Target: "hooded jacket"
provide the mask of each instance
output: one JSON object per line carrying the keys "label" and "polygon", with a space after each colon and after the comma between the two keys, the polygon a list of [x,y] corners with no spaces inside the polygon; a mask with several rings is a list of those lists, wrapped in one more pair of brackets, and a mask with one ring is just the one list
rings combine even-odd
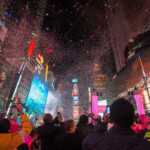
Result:
{"label": "hooded jacket", "polygon": [[55,137],[55,146],[56,150],[80,150],[82,149],[82,145],[83,137],[78,134],[74,133],[62,133],[64,134],[60,134]]}
{"label": "hooded jacket", "polygon": [[[132,129],[117,127],[112,127],[109,132],[102,133],[98,135],[96,139],[92,138],[97,134],[89,135],[87,136],[84,141],[82,145],[83,150],[148,150],[150,147],[150,143],[145,140],[138,138]],[[88,147],[89,144],[90,146],[92,142],[92,146],[90,147]]]}
{"label": "hooded jacket", "polygon": [[96,143],[97,143],[99,138],[103,133],[107,131],[107,125],[104,123],[100,123],[96,125],[95,126],[92,130],[88,135],[89,136],[86,136],[83,142],[82,147],[83,150],[92,150],[94,148],[95,144]]}
{"label": "hooded jacket", "polygon": [[[0,150],[13,150],[19,146],[19,145],[23,143],[23,137],[21,137],[21,135],[19,131],[18,131],[14,133],[1,133],[0,136]],[[28,118],[26,114],[22,114],[20,117],[22,125],[22,131],[24,138],[28,135],[29,135],[32,129],[32,127]]]}

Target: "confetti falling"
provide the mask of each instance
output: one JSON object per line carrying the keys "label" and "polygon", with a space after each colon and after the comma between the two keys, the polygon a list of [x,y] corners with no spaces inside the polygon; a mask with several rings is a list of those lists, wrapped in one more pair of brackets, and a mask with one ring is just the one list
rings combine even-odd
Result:
{"label": "confetti falling", "polygon": [[[27,52],[32,39],[39,41],[37,48],[45,58],[46,63],[48,63],[54,73],[59,82],[63,85],[64,90],[62,90],[62,98],[66,103],[70,105],[69,91],[71,94],[71,86],[70,81],[73,76],[77,76],[80,80],[80,84],[87,85],[84,87],[80,85],[81,92],[86,91],[86,87],[90,86],[89,81],[92,85],[92,72],[94,60],[97,59],[100,64],[101,71],[111,77],[112,72],[110,71],[114,67],[113,60],[112,46],[110,40],[108,28],[110,16],[113,15],[117,8],[118,12],[120,7],[121,2],[118,1],[113,4],[113,2],[109,3],[109,2],[94,1],[90,0],[80,1],[74,0],[76,1],[67,1],[66,3],[61,1],[58,3],[54,1],[48,1],[48,4],[46,10],[40,13],[40,14],[37,18],[37,9],[38,7],[35,2],[22,3],[20,2],[16,3],[12,6],[6,6],[4,2],[0,8],[5,6],[7,9],[3,9],[0,20],[3,20],[0,25],[7,26],[8,30],[9,30],[8,35],[4,43],[0,52],[4,52],[5,56],[14,58],[19,57],[24,57]],[[135,22],[140,23],[143,18],[147,19],[149,14],[149,7],[147,6],[142,10],[145,15],[139,19],[140,21],[135,20]],[[128,15],[129,12],[126,12],[127,20],[126,20],[128,25],[132,19],[134,22],[134,18],[133,16],[137,13],[131,13],[131,15]],[[119,39],[123,37],[122,33],[117,31],[114,35]],[[82,100],[81,105],[86,105],[86,95],[82,94],[85,96]],[[132,8],[134,8],[136,4],[130,6],[130,12],[132,12]],[[112,10],[111,15],[104,9]],[[131,39],[127,38],[130,42],[134,42],[131,35]],[[40,27],[39,23],[40,18],[42,22]],[[134,28],[131,24],[128,28]],[[34,32],[39,36],[32,35]],[[86,79],[88,75],[90,79]],[[61,79],[65,76],[65,80]],[[64,106],[65,108],[68,106]]]}

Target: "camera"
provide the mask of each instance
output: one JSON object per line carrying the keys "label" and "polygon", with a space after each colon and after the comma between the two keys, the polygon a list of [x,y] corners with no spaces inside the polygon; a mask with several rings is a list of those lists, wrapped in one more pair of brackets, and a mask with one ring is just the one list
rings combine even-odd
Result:
{"label": "camera", "polygon": [[93,117],[95,115],[92,113],[87,115],[89,116],[87,117]]}

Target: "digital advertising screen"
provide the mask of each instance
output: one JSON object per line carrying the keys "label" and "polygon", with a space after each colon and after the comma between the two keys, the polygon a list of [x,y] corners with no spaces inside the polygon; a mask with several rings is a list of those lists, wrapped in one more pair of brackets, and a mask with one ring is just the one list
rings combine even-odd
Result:
{"label": "digital advertising screen", "polygon": [[73,96],[73,100],[76,101],[78,101],[78,96]]}
{"label": "digital advertising screen", "polygon": [[77,119],[78,117],[79,119],[79,107],[74,107],[73,110],[73,117]]}
{"label": "digital advertising screen", "polygon": [[98,108],[99,112],[105,112],[106,111],[107,101],[108,100],[99,100],[98,103]]}
{"label": "digital advertising screen", "polygon": [[46,113],[50,113],[53,117],[56,117],[57,116],[58,108],[58,101],[56,97],[49,91],[48,93],[47,100],[44,112]]}
{"label": "digital advertising screen", "polygon": [[26,102],[26,106],[29,107],[30,110],[35,112],[39,114],[43,113],[44,111],[45,106],[47,98],[48,93],[48,89],[47,87],[40,79],[37,75],[35,75],[33,80],[32,83],[30,91]]}

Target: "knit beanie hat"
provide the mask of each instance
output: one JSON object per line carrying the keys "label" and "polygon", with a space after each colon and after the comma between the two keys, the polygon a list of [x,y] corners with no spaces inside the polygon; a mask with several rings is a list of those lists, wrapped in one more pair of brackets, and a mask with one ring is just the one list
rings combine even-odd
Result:
{"label": "knit beanie hat", "polygon": [[111,105],[110,110],[110,117],[111,121],[117,124],[121,127],[123,127],[127,128],[131,126],[133,124],[134,120],[134,108],[132,104],[123,98],[117,100]]}
{"label": "knit beanie hat", "polygon": [[85,124],[83,125],[88,124],[88,116],[87,116],[83,114],[83,115],[80,116],[79,121],[80,124]]}

